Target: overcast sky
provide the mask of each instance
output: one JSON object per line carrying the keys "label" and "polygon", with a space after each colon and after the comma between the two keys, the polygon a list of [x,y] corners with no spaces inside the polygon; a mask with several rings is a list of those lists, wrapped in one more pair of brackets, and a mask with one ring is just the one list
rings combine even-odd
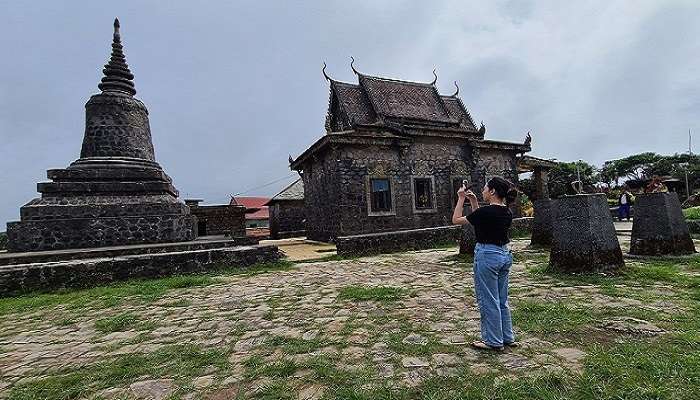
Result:
{"label": "overcast sky", "polygon": [[157,160],[172,178],[182,197],[204,198],[206,203],[228,203],[229,194],[272,195],[296,178],[288,168],[288,154],[296,156],[324,134],[324,121],[328,100],[328,86],[321,74],[322,61],[328,62],[328,73],[337,80],[356,81],[348,65],[351,54],[362,73],[419,81],[432,81],[431,69],[437,68],[440,92],[453,93],[453,80],[459,81],[461,98],[476,120],[487,123],[487,139],[521,141],[529,129],[533,135],[533,155],[564,160],[583,159],[597,164],[632,153],[650,151],[668,154],[688,150],[688,129],[692,129],[700,143],[700,1],[678,1],[488,1],[260,1],[12,1],[0,0],[0,192],[0,223],[18,219],[20,206],[36,196],[36,183],[46,179],[46,169],[64,167],[79,156],[84,128],[84,103],[96,92],[102,67],[109,57],[113,17],[119,16],[126,57],[134,76],[138,96],[148,107]]}

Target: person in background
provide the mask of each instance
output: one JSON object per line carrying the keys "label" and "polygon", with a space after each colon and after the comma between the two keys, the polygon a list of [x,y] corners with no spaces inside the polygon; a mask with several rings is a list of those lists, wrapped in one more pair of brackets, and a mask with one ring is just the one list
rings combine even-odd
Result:
{"label": "person in background", "polygon": [[[481,340],[473,342],[472,346],[479,349],[503,350],[504,346],[516,346],[508,300],[508,277],[513,258],[507,244],[509,243],[508,230],[512,222],[512,214],[508,206],[517,198],[517,192],[511,183],[500,177],[494,177],[487,182],[482,191],[483,200],[489,204],[480,208],[476,195],[463,185],[458,192],[458,201],[454,210],[452,222],[459,225],[471,224],[474,228],[476,239],[474,262],[474,281],[476,297],[480,312]],[[472,212],[464,218],[463,211],[465,200],[469,201]]]}
{"label": "person in background", "polygon": [[654,175],[652,178],[651,182],[649,183],[645,189],[645,193],[650,193],[667,192],[668,190],[666,186],[658,175]]}
{"label": "person in background", "polygon": [[629,190],[625,188],[625,189],[621,194],[618,200],[618,218],[620,222],[624,217],[628,222],[630,219],[630,211],[633,198]]}

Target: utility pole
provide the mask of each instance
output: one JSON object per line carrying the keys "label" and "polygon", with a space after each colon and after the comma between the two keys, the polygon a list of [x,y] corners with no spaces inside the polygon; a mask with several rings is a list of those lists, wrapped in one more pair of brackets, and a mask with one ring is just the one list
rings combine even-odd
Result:
{"label": "utility pole", "polygon": [[685,173],[686,193],[686,201],[690,196],[689,184],[688,175],[688,171],[690,164],[690,163],[692,156],[692,139],[691,130],[690,128],[688,132],[689,144],[688,152],[689,156],[688,163],[686,163]]}

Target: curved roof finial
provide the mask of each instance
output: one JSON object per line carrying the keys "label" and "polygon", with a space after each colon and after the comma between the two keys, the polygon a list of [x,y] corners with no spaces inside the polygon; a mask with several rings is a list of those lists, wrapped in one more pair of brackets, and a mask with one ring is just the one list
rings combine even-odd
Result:
{"label": "curved roof finial", "polygon": [[454,92],[452,95],[452,97],[457,97],[459,93],[460,88],[459,87],[456,80],[455,82],[454,80],[454,84],[456,88],[455,94]]}
{"label": "curved roof finial", "polygon": [[350,56],[351,60],[351,68],[354,73],[359,76],[361,74],[354,68],[354,64],[355,60],[353,56]]}
{"label": "curved roof finial", "polygon": [[324,60],[323,65],[322,72],[326,80],[329,81],[332,79],[327,75],[326,70],[327,65],[326,64]]}
{"label": "curved roof finial", "polygon": [[434,80],[429,84],[434,85],[437,81],[438,77],[436,73],[436,69],[433,69]]}

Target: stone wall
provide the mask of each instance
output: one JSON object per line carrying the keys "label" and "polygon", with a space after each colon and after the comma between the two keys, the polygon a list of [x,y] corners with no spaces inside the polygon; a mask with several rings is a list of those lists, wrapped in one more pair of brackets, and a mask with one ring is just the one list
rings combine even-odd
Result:
{"label": "stone wall", "polygon": [[250,246],[152,254],[144,254],[110,258],[79,260],[41,264],[25,264],[0,267],[0,297],[13,296],[29,292],[54,290],[68,288],[85,288],[133,278],[157,278],[180,274],[202,273],[224,267],[246,267],[257,263],[278,261],[280,256],[277,246],[254,245]]}
{"label": "stone wall", "polygon": [[232,237],[246,237],[245,224],[245,206],[231,205],[198,205],[190,207],[191,213],[197,217],[198,223],[198,235],[229,235]]}
{"label": "stone wall", "polygon": [[272,239],[276,239],[299,236],[305,235],[306,212],[305,214],[304,200],[285,200],[283,201],[277,201],[270,205],[269,210],[270,220],[270,234]]}
{"label": "stone wall", "polygon": [[359,256],[394,252],[401,251],[426,249],[433,248],[440,245],[449,244],[457,245],[461,232],[461,226],[445,226],[443,227],[427,228],[389,232],[338,237],[336,240],[337,254],[343,256]]}
{"label": "stone wall", "polygon": [[323,241],[330,241],[340,234],[340,226],[338,192],[343,185],[340,180],[336,161],[325,157],[320,157],[309,163],[304,169],[302,177],[304,185],[304,195],[305,209],[308,210],[306,221],[307,237],[312,240]]}
{"label": "stone wall", "polygon": [[193,230],[196,225],[194,216],[188,215],[178,215],[168,214],[126,217],[112,217],[84,218],[13,222],[7,223],[7,233],[10,245],[9,250],[15,252],[39,251],[138,244],[143,243],[160,243],[193,240],[197,235]]}

